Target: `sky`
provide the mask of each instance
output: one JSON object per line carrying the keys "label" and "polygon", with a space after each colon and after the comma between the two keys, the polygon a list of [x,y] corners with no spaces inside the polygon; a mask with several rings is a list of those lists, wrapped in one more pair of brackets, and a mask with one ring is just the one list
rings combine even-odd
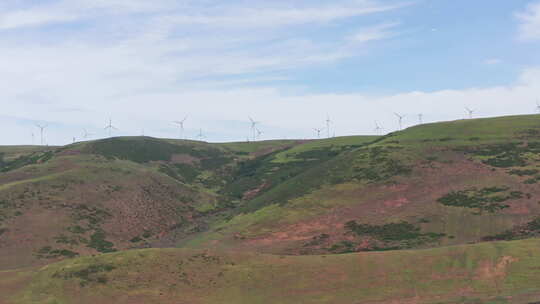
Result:
{"label": "sky", "polygon": [[[272,0],[152,0],[1,0],[0,8],[0,145],[38,144],[41,140],[37,124],[45,125],[44,144],[58,145],[110,136],[104,128],[112,120],[114,136],[146,136],[180,138],[179,128],[171,122],[186,118],[183,137],[215,142],[244,141],[252,135],[249,117],[257,121],[261,140],[283,138],[316,138],[316,129],[324,129],[320,136],[376,134],[376,122],[386,133],[399,129],[396,113],[403,115],[403,128],[419,124],[418,113],[423,115],[423,123],[468,118],[466,107],[474,110],[474,118],[537,113],[536,101],[540,96],[540,0]],[[331,119],[330,130],[325,130],[327,117]]]}

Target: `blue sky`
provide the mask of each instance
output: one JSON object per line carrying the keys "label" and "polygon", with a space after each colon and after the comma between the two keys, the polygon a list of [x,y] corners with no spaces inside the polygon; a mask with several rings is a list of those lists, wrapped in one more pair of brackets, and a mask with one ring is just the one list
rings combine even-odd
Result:
{"label": "blue sky", "polygon": [[39,135],[35,123],[47,124],[45,143],[64,144],[75,138],[82,141],[83,128],[94,134],[93,139],[108,136],[103,128],[111,117],[119,130],[114,135],[145,135],[174,138],[178,133],[171,121],[187,116],[185,135],[192,138],[202,129],[207,141],[245,140],[250,134],[248,115],[260,122],[261,139],[282,138],[314,138],[313,128],[322,128],[327,115],[332,119],[331,135],[373,134],[376,120],[388,132],[398,128],[393,111],[405,115],[404,126],[416,125],[418,113],[423,113],[426,121],[462,119],[467,115],[463,107],[475,108],[477,117],[533,113],[540,93],[540,1],[511,0],[446,1],[442,0],[346,0],[252,1],[94,0],[4,0],[0,5],[0,128],[8,131],[0,136],[0,144],[30,144]]}

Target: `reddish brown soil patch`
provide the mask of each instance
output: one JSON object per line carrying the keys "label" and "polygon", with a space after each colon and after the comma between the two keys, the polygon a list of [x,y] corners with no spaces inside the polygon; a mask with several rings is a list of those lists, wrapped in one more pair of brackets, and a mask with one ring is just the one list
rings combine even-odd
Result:
{"label": "reddish brown soil patch", "polygon": [[197,164],[201,161],[199,159],[195,157],[188,154],[174,154],[171,158],[171,162],[174,163],[188,164],[191,165]]}

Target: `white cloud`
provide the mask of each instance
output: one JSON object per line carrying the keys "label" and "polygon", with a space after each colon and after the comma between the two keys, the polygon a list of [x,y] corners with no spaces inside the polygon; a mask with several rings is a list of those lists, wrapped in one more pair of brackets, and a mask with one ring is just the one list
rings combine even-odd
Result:
{"label": "white cloud", "polygon": [[540,2],[536,2],[531,4],[527,7],[525,11],[521,12],[516,15],[520,22],[519,31],[519,39],[527,41],[540,40]]}
{"label": "white cloud", "polygon": [[72,21],[76,19],[76,17],[67,13],[59,12],[53,12],[41,10],[22,10],[18,11],[13,11],[1,14],[0,15],[0,30],[12,29],[24,27],[35,26],[46,24],[67,22],[68,21]]}
{"label": "white cloud", "polygon": [[489,58],[491,59],[486,59],[484,62],[484,64],[489,65],[494,65],[501,64],[502,62],[502,60],[498,58]]}
{"label": "white cloud", "polygon": [[[0,144],[22,144],[29,143],[34,121],[48,121],[51,127],[47,132],[48,143],[68,143],[84,129],[104,137],[103,127],[110,115],[124,135],[138,135],[143,127],[149,136],[176,136],[177,132],[170,122],[190,113],[187,133],[193,135],[202,127],[210,140],[241,140],[249,133],[248,114],[261,121],[265,137],[312,137],[312,127],[322,126],[327,112],[334,118],[337,135],[371,133],[376,118],[388,131],[397,127],[392,111],[407,113],[405,124],[415,123],[414,115],[421,110],[427,120],[453,119],[464,117],[463,104],[477,109],[479,115],[492,115],[528,113],[539,90],[540,76],[538,70],[526,70],[516,84],[505,87],[435,92],[405,92],[391,96],[374,97],[361,94],[304,94],[301,88],[268,84],[288,77],[281,72],[296,68],[331,63],[356,55],[365,42],[375,43],[399,32],[397,24],[385,22],[360,29],[349,38],[345,30],[334,30],[331,35],[315,38],[306,33],[315,28],[338,25],[342,20],[397,8],[372,1],[336,1],[330,6],[324,1],[295,1],[296,7],[286,0],[237,2],[225,6],[222,1],[66,0],[29,8],[13,7],[0,9],[0,34],[8,33],[0,39],[0,105],[2,109],[0,129],[10,131],[0,137]],[[84,20],[90,26],[66,27],[58,37],[42,29],[40,25]],[[22,28],[26,31],[23,39],[11,34]]]}
{"label": "white cloud", "polygon": [[339,19],[347,18],[382,12],[397,9],[404,5],[380,5],[372,2],[362,1],[347,5],[336,5],[305,8],[296,8],[293,6],[282,6],[278,8],[238,8],[221,11],[215,14],[177,15],[169,17],[169,21],[179,24],[193,24],[213,26],[238,27],[250,26],[251,27],[275,27],[313,23],[330,22]]}
{"label": "white cloud", "polygon": [[[243,140],[249,133],[248,115],[262,122],[261,130],[265,132],[265,138],[313,138],[312,128],[324,126],[324,121],[327,111],[335,123],[333,131],[338,135],[363,134],[373,133],[375,119],[388,131],[397,129],[397,122],[392,113],[397,112],[405,114],[404,126],[417,124],[417,113],[423,113],[425,122],[466,118],[465,106],[475,108],[477,117],[535,113],[535,97],[540,94],[540,69],[527,69],[515,83],[505,86],[424,92],[415,91],[383,96],[370,96],[363,94],[288,94],[281,89],[272,87],[215,89],[182,87],[172,91],[146,92],[132,96],[115,96],[115,83],[107,89],[105,83],[95,91],[81,96],[77,91],[83,88],[83,84],[41,103],[28,103],[35,100],[31,94],[3,107],[3,115],[25,119],[19,120],[1,119],[0,127],[11,131],[2,137],[3,143],[21,144],[30,142],[30,134],[34,129],[31,121],[48,121],[51,126],[47,134],[48,143],[66,143],[85,128],[100,137],[107,136],[102,128],[110,115],[120,131],[117,135],[138,135],[143,127],[147,135],[163,137],[174,137],[177,133],[175,127],[169,123],[189,113],[190,117],[186,124],[188,136],[193,137],[201,127],[210,141]],[[97,83],[90,82],[93,88]]]}
{"label": "white cloud", "polygon": [[380,40],[389,38],[397,35],[390,30],[395,28],[399,23],[386,23],[370,27],[364,28],[359,30],[353,35],[349,39],[355,42],[360,43],[364,43],[372,41]]}

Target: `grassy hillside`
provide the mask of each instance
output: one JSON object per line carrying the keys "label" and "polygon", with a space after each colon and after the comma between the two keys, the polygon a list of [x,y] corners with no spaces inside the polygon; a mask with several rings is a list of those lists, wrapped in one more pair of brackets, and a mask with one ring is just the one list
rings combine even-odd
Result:
{"label": "grassy hillside", "polygon": [[171,246],[223,250],[231,249],[288,255],[325,254],[429,248],[497,240],[523,239],[540,235],[540,225],[536,225],[540,211],[540,115],[485,119],[463,120],[417,126],[381,137],[356,136],[304,141],[285,140],[218,144],[146,137],[121,137],[50,148],[28,147],[4,147],[0,169],[0,270],[47,264],[60,259],[130,249]]}
{"label": "grassy hillside", "polygon": [[[180,243],[180,246],[219,248],[237,247],[265,252],[295,254],[335,253],[433,247],[480,242],[505,233],[509,235],[535,221],[540,214],[540,188],[537,184],[540,179],[540,116],[532,115],[458,121],[421,125],[376,139],[366,145],[353,145],[324,162],[313,166],[308,166],[297,176],[284,180],[279,186],[251,200],[240,214],[226,220],[214,222],[208,231]],[[284,151],[272,160],[276,164],[286,163],[295,157],[283,158]],[[307,144],[290,150],[303,149]],[[318,153],[313,149],[307,153]],[[536,235],[534,231],[525,235]]]}
{"label": "grassy hillside", "polygon": [[[136,248],[171,246],[186,236],[205,231],[209,224],[230,216],[251,199],[279,185],[283,179],[300,174],[307,163],[312,164],[326,161],[330,156],[298,161],[300,165],[277,170],[267,165],[275,156],[296,146],[311,143],[304,141],[274,141],[246,143],[213,144],[191,141],[165,140],[146,137],[123,137],[80,143],[62,147],[5,147],[0,150],[7,155],[0,163],[0,249],[0,269],[9,269],[38,264],[46,264],[59,259]],[[248,172],[254,163],[256,168],[254,175]]]}
{"label": "grassy hillside", "polygon": [[412,251],[400,251],[314,256],[284,256],[247,253],[177,249],[155,249],[137,250],[69,260],[36,269],[3,272],[0,278],[0,304],[33,303],[104,303],[208,303],[337,303],[535,303],[540,300],[540,274],[537,270],[540,266],[540,240],[526,240],[521,241],[488,243]]}

